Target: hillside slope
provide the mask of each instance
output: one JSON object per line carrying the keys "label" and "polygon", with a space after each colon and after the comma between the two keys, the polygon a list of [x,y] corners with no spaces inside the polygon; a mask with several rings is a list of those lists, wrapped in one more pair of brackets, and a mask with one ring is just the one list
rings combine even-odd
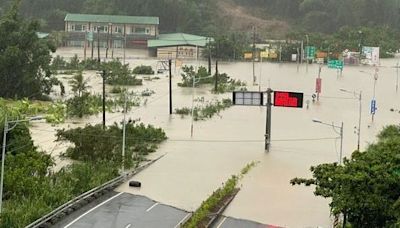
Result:
{"label": "hillside slope", "polygon": [[255,16],[256,14],[253,12],[257,9],[253,9],[249,8],[236,4],[233,0],[218,0],[218,5],[219,9],[224,17],[229,18],[231,30],[236,31],[244,31],[248,30],[249,32],[252,30],[252,26],[255,26],[258,33],[264,36],[278,38],[282,38],[289,31],[290,27],[286,21],[282,21],[274,19],[268,20]]}

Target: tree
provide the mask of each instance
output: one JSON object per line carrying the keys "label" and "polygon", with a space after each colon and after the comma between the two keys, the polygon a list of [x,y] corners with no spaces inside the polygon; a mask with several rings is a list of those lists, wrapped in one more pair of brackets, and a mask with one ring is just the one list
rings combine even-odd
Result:
{"label": "tree", "polygon": [[79,97],[80,97],[85,93],[86,93],[88,88],[89,88],[87,80],[84,80],[83,75],[81,70],[74,75],[72,80],[70,81],[69,82],[72,91]]}
{"label": "tree", "polygon": [[378,136],[378,142],[369,146],[365,152],[355,151],[352,155],[350,159],[345,159],[343,167],[336,163],[330,164],[322,164],[311,168],[314,177],[310,179],[296,178],[291,180],[292,184],[316,185],[314,194],[326,198],[331,198],[330,208],[333,214],[343,213],[346,220],[354,227],[393,227],[400,222],[400,126],[387,126]]}
{"label": "tree", "polygon": [[16,0],[8,13],[3,16],[0,20],[0,80],[2,84],[2,88],[0,91],[0,96],[10,98],[21,98],[25,97],[34,98],[41,98],[45,95],[50,93],[52,86],[59,83],[57,79],[51,76],[50,66],[51,58],[50,51],[55,51],[54,45],[47,41],[38,38],[36,34],[39,29],[39,25],[37,21],[24,21],[18,16],[19,0]]}

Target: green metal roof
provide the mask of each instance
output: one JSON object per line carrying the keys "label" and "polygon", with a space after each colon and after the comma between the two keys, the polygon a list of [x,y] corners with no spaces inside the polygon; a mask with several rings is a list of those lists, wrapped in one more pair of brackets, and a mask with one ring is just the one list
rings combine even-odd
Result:
{"label": "green metal roof", "polygon": [[111,15],[102,15],[82,14],[67,14],[65,18],[65,21],[79,22],[92,22],[105,23],[126,24],[143,24],[158,25],[159,23],[159,18],[157,17],[137,16],[133,16]]}
{"label": "green metal roof", "polygon": [[180,46],[194,46],[205,47],[208,42],[213,40],[212,38],[182,33],[174,33],[170,34],[160,34],[158,38],[159,39],[152,40],[148,40],[148,47],[153,48],[159,47]]}

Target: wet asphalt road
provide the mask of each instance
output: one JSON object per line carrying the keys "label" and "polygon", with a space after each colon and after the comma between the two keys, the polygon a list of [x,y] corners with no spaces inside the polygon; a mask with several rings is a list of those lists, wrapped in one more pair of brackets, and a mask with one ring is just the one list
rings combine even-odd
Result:
{"label": "wet asphalt road", "polygon": [[[123,193],[111,192],[80,209],[53,226],[55,228],[139,228],[175,228],[180,227],[180,224],[190,216],[189,212],[156,202],[144,196],[135,195],[127,193]],[[244,220],[223,217],[214,223],[214,228],[252,228],[271,227],[266,225]]]}

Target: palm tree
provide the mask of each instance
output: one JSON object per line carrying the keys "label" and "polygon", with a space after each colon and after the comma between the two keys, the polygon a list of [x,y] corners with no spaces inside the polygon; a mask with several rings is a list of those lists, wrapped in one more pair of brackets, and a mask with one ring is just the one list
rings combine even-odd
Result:
{"label": "palm tree", "polygon": [[81,97],[87,90],[89,88],[87,80],[84,80],[83,76],[82,71],[80,71],[74,75],[72,80],[69,81],[69,83],[73,92],[79,97]]}

